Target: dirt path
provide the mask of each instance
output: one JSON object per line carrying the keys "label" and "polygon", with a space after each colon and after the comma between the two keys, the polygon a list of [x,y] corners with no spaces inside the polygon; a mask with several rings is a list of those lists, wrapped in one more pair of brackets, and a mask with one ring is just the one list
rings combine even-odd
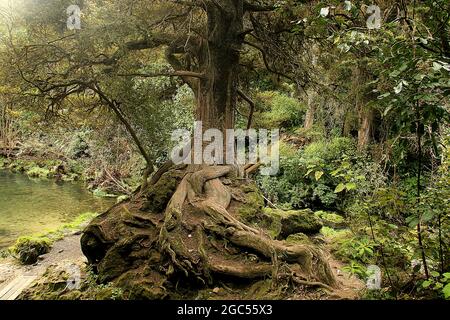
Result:
{"label": "dirt path", "polygon": [[8,259],[4,261],[0,261],[0,300],[13,300],[19,296],[21,292],[30,286],[32,282],[42,276],[49,266],[57,264],[65,264],[69,265],[73,264],[77,261],[84,260],[85,258],[81,251],[79,234],[75,234],[73,235],[67,236],[62,240],[55,242],[49,253],[41,256],[36,264],[29,266],[24,266],[19,264],[13,259]]}

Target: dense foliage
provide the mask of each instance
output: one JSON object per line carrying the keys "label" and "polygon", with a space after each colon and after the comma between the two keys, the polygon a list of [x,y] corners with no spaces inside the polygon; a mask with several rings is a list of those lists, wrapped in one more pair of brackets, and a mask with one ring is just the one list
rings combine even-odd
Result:
{"label": "dense foliage", "polygon": [[[450,298],[450,103],[450,5],[447,0],[403,1],[376,1],[382,12],[381,29],[366,28],[368,1],[352,1],[350,9],[343,1],[286,1],[256,1],[261,5],[270,5],[270,9],[248,13],[252,24],[241,49],[238,99],[235,107],[236,127],[280,128],[282,133],[280,171],[277,176],[254,176],[264,195],[266,205],[285,210],[311,208],[322,218],[334,222],[323,227],[321,233],[337,257],[346,263],[346,271],[367,279],[367,265],[375,264],[381,267],[383,274],[382,290],[368,291],[366,298]],[[59,173],[53,168],[64,165],[65,179],[83,179],[99,194],[130,194],[139,186],[145,168],[157,169],[167,159],[171,144],[170,135],[177,128],[192,128],[198,95],[184,75],[178,78],[166,47],[160,46],[151,51],[130,49],[136,37],[158,42],[157,32],[170,30],[171,36],[180,29],[194,35],[206,16],[188,7],[176,12],[174,1],[79,1],[83,13],[82,30],[65,30],[60,13],[73,1],[48,0],[37,2],[23,0],[12,10],[2,6],[0,33],[0,167],[20,168],[30,175],[49,177]],[[187,66],[201,64],[192,52],[179,60]],[[35,166],[18,165],[16,161],[34,161]],[[42,159],[56,162],[36,165]]]}

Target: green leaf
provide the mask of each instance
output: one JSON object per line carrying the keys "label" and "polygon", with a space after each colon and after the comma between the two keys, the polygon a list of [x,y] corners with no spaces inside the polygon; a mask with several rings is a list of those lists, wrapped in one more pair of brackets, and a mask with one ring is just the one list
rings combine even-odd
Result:
{"label": "green leaf", "polygon": [[406,219],[406,223],[408,223],[408,226],[412,228],[413,227],[417,226],[418,222],[419,224],[419,219],[415,216],[411,216],[407,218]]}
{"label": "green leaf", "polygon": [[401,80],[401,83],[400,81],[396,87],[394,87],[394,91],[397,95],[398,94],[402,91],[403,87],[403,83]]}
{"label": "green leaf", "polygon": [[439,273],[435,271],[431,271],[430,274],[434,277],[439,277],[440,274]]}
{"label": "green leaf", "polygon": [[432,67],[434,71],[439,71],[442,67],[442,65],[436,62],[433,62],[433,67]]}
{"label": "green leaf", "polygon": [[449,299],[450,297],[450,283],[446,285],[442,290],[442,291],[444,295],[445,299]]}
{"label": "green leaf", "polygon": [[334,170],[330,173],[332,176],[336,176],[341,170],[339,167],[338,169]]}
{"label": "green leaf", "polygon": [[437,290],[443,287],[443,284],[439,282],[437,282],[434,286],[434,288],[432,289]]}
{"label": "green leaf", "polygon": [[347,183],[346,186],[345,186],[348,191],[355,189],[357,188],[355,187],[357,187],[355,183],[351,182],[349,183]]}
{"label": "green leaf", "polygon": [[422,285],[423,288],[427,288],[433,283],[431,281],[427,280],[423,282]]}
{"label": "green leaf", "polygon": [[335,188],[335,189],[334,193],[338,193],[342,192],[345,188],[346,187],[345,184],[341,183]]}
{"label": "green leaf", "polygon": [[320,178],[321,178],[324,173],[323,171],[316,171],[315,174],[315,178],[317,182]]}
{"label": "green leaf", "polygon": [[422,216],[422,218],[423,222],[427,222],[433,219],[434,217],[434,213],[432,211],[429,211],[425,212]]}
{"label": "green leaf", "polygon": [[309,176],[309,175],[313,170],[314,169],[309,169],[304,176],[305,177]]}

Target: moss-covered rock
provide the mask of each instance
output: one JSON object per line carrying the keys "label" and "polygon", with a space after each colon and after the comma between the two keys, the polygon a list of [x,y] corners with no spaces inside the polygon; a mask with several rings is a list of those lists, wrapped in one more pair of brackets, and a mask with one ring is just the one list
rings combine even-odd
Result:
{"label": "moss-covered rock", "polygon": [[20,262],[26,265],[33,264],[37,262],[39,256],[49,252],[52,242],[49,238],[44,238],[22,237],[17,240],[15,244],[10,250],[12,254],[18,258]]}
{"label": "moss-covered rock", "polygon": [[[102,284],[98,284],[96,277],[92,272],[86,272],[85,265],[81,261],[73,262],[65,260],[50,266],[42,276],[28,288],[22,292],[18,299],[21,300],[110,300],[123,299],[123,291],[112,283]],[[71,270],[79,270],[77,285],[68,286],[68,280],[72,283],[73,279],[70,274]]]}
{"label": "moss-covered rock", "polygon": [[[277,209],[265,208],[264,212],[268,215],[279,221],[278,224],[280,229],[278,235],[279,238],[285,238],[292,234],[300,233],[311,234],[318,233],[322,227],[322,223],[319,218],[314,215],[313,211],[309,209],[297,210],[293,210],[285,211]],[[277,225],[275,222],[274,225]]]}
{"label": "moss-covered rock", "polygon": [[255,183],[249,183],[241,186],[241,190],[244,194],[244,203],[240,206],[238,211],[242,219],[246,221],[251,222],[257,220],[259,212],[260,214],[264,206],[264,199],[262,194]]}
{"label": "moss-covered rock", "polygon": [[311,244],[311,242],[309,238],[306,234],[302,233],[295,233],[297,234],[292,234],[287,237],[286,240],[288,243],[297,244]]}
{"label": "moss-covered rock", "polygon": [[129,271],[121,275],[115,282],[123,291],[124,295],[127,299],[154,300],[164,299],[169,293],[164,289],[164,285],[167,279],[159,273],[154,271],[149,268],[142,269],[137,269]]}
{"label": "moss-covered rock", "polygon": [[142,205],[142,210],[154,212],[162,212],[166,207],[168,203],[175,191],[178,185],[184,176],[185,172],[181,170],[170,170],[161,176],[157,183],[149,188],[146,197],[146,202]]}
{"label": "moss-covered rock", "polygon": [[322,220],[323,225],[332,228],[343,228],[347,226],[347,224],[344,218],[344,217],[332,212],[320,211],[318,211],[314,214]]}
{"label": "moss-covered rock", "polygon": [[332,241],[345,239],[350,238],[352,237],[352,233],[351,230],[347,229],[340,229],[336,230],[330,227],[326,226],[325,226],[321,228],[320,233],[328,239]]}
{"label": "moss-covered rock", "polygon": [[50,170],[46,168],[37,167],[33,167],[26,171],[26,173],[29,177],[36,178],[48,178],[52,175],[51,174]]}

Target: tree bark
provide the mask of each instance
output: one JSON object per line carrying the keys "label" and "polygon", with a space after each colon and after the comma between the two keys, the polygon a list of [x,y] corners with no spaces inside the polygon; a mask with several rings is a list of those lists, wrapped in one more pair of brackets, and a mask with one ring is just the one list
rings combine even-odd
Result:
{"label": "tree bark", "polygon": [[204,78],[198,80],[199,84],[196,92],[197,104],[195,115],[197,121],[202,121],[204,130],[211,128],[216,128],[223,131],[234,128],[235,120],[234,112],[236,103],[237,91],[237,70],[239,63],[239,53],[243,39],[243,0],[225,0],[217,4],[213,1],[206,1],[206,9],[208,18],[207,29],[207,42],[201,47],[199,60],[205,75]]}
{"label": "tree bark", "polygon": [[316,113],[317,100],[315,96],[315,93],[311,92],[308,92],[307,103],[307,111],[305,117],[304,125],[304,129],[308,130],[311,129],[314,123],[315,111]]}
{"label": "tree bark", "polygon": [[372,138],[372,137],[374,114],[373,110],[369,107],[365,106],[361,106],[360,109],[360,125],[358,131],[358,148],[361,150],[365,148],[371,142]]}
{"label": "tree bark", "polygon": [[370,100],[370,94],[363,89],[360,89],[361,83],[367,83],[368,79],[368,75],[366,71],[365,66],[359,65],[354,69],[353,78],[355,82],[354,87],[357,88],[355,94],[355,100],[356,108],[358,111],[359,122],[358,131],[358,149],[362,150],[367,147],[372,140],[373,125],[374,119],[374,110],[367,104]]}

